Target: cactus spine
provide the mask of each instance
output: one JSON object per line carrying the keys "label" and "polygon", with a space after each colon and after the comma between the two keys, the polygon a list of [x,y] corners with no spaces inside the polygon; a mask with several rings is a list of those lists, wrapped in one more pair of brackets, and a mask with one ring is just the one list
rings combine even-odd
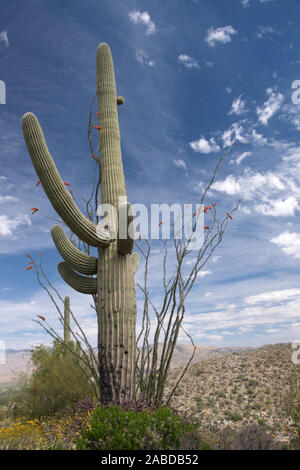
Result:
{"label": "cactus spine", "polygon": [[[57,248],[64,260],[58,267],[61,276],[71,287],[80,292],[95,295],[97,300],[98,334],[98,350],[101,403],[121,403],[133,397],[135,388],[136,306],[134,279],[139,260],[138,253],[133,253],[133,232],[120,235],[119,229],[125,218],[129,223],[132,219],[131,207],[127,199],[121,152],[117,105],[124,102],[123,97],[117,97],[112,57],[109,46],[102,42],[97,49],[97,84],[101,181],[101,204],[110,204],[117,210],[118,218],[101,227],[94,224],[81,213],[62,181],[49,152],[37,119],[31,112],[23,116],[23,131],[26,144],[39,179],[53,207],[70,229],[84,242],[98,248],[98,258],[87,255],[73,246],[60,226],[53,226],[52,237]],[[97,278],[91,276],[97,273]]]}

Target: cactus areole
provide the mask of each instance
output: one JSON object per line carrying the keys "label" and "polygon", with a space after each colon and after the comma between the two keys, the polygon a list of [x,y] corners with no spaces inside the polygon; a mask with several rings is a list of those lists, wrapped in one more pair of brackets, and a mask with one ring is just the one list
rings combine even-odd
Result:
{"label": "cactus areole", "polygon": [[24,138],[35,169],[39,179],[53,207],[71,231],[87,244],[98,248],[98,259],[80,251],[70,242],[61,226],[55,225],[51,231],[54,242],[64,261],[57,266],[63,279],[73,288],[79,292],[93,295],[97,303],[98,332],[99,384],[101,404],[120,403],[134,398],[135,382],[136,322],[136,305],[134,277],[139,261],[138,253],[132,253],[134,243],[132,232],[120,237],[119,226],[126,216],[129,223],[132,219],[131,207],[127,199],[121,152],[117,105],[125,102],[121,96],[117,98],[113,64],[110,47],[102,42],[97,49],[97,61],[98,129],[93,132],[99,132],[101,185],[101,204],[113,205],[119,217],[110,224],[96,225],[84,216],[78,208],[63,182],[49,152],[38,119],[31,113],[26,113],[22,120]]}

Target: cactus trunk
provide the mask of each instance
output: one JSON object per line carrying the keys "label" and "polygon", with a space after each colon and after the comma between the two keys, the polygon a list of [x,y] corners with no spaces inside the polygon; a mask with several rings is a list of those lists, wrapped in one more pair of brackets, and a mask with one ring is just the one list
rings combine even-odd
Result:
{"label": "cactus trunk", "polygon": [[[114,240],[106,250],[99,249],[98,274],[98,349],[101,402],[121,402],[132,398],[135,385],[135,358],[136,336],[135,332],[136,316],[136,311],[133,264],[130,256],[120,253],[118,249],[118,242]],[[110,51],[106,44],[100,44],[97,50],[97,82],[99,125],[101,129],[99,133],[101,180],[101,204],[111,203],[118,210],[120,200],[127,200],[120,146],[120,138],[117,108],[117,100],[113,64]]]}

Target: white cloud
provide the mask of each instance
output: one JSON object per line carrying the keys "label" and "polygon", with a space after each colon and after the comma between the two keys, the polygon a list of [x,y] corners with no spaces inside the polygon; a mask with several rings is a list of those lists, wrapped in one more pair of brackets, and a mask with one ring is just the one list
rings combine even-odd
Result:
{"label": "white cloud", "polygon": [[188,68],[199,68],[199,65],[197,60],[185,54],[180,54],[178,57],[178,62]]}
{"label": "white cloud", "polygon": [[262,215],[273,216],[295,216],[295,210],[300,208],[299,207],[298,203],[295,197],[291,196],[289,198],[283,199],[271,200],[264,204],[256,205],[256,211]]}
{"label": "white cloud", "polygon": [[251,156],[251,152],[247,151],[249,152],[245,152],[240,155],[236,160],[236,164],[238,164],[238,165],[246,158],[250,156]]}
{"label": "white cloud", "polygon": [[276,93],[271,87],[266,90],[268,97],[267,101],[265,101],[262,107],[257,107],[256,110],[258,117],[258,121],[260,121],[263,125],[267,125],[270,118],[279,110],[284,98],[282,94],[278,92]]}
{"label": "white cloud", "polygon": [[21,225],[31,225],[31,221],[29,217],[26,215],[22,215],[18,216],[15,218],[10,218],[6,215],[0,215],[0,236],[7,237],[14,237],[13,232]]}
{"label": "white cloud", "polygon": [[187,169],[186,163],[183,160],[179,159],[180,160],[175,160],[173,161],[176,167],[185,169],[186,171]]}
{"label": "white cloud", "polygon": [[273,27],[269,26],[258,26],[258,33],[257,31],[256,35],[258,38],[262,38],[267,34],[280,34],[280,31],[275,30]]}
{"label": "white cloud", "polygon": [[275,303],[285,301],[292,298],[296,297],[300,297],[300,289],[298,288],[293,288],[289,289],[286,289],[266,292],[256,295],[250,296],[245,298],[245,303],[250,304],[255,304],[265,302],[270,302]]}
{"label": "white cloud", "polygon": [[252,136],[251,136],[254,143],[257,143],[261,145],[266,145],[267,143],[267,138],[266,138],[261,134],[257,133],[255,129],[253,129],[252,132]]}
{"label": "white cloud", "polygon": [[224,131],[222,138],[224,146],[225,147],[229,147],[236,141],[238,141],[244,144],[250,143],[249,142],[249,137],[245,132],[244,128],[243,127],[240,123],[237,122],[232,124],[228,130]]}
{"label": "white cloud", "polygon": [[250,0],[241,0],[241,3],[243,7],[249,7],[250,5]]}
{"label": "white cloud", "polygon": [[232,38],[231,36],[237,33],[237,31],[230,25],[228,26],[222,27],[214,29],[213,28],[209,28],[207,32],[207,35],[205,39],[209,46],[214,47],[218,42],[221,43],[226,43],[231,42]]}
{"label": "white cloud", "polygon": [[148,59],[148,55],[144,50],[140,49],[141,50],[136,51],[136,58],[138,62],[142,65],[154,66],[154,61]]}
{"label": "white cloud", "polygon": [[153,21],[151,21],[149,13],[147,11],[143,12],[141,12],[137,10],[132,10],[128,15],[131,21],[135,24],[142,24],[146,26],[147,27],[146,31],[146,35],[156,34],[156,29],[155,25]]}
{"label": "white cloud", "polygon": [[12,196],[6,195],[8,196],[1,196],[0,194],[0,203],[5,202],[17,202],[18,200],[18,199]]}
{"label": "white cloud", "polygon": [[207,270],[205,271],[200,271],[197,275],[197,277],[201,277],[202,278],[212,273],[210,272],[212,271]]}
{"label": "white cloud", "polygon": [[234,100],[232,104],[232,107],[228,114],[230,115],[234,114],[239,115],[243,114],[247,112],[245,99],[244,101],[240,95],[239,97]]}
{"label": "white cloud", "polygon": [[194,141],[189,144],[190,146],[195,152],[207,154],[212,152],[216,152],[220,150],[220,148],[216,143],[214,137],[209,140],[207,140],[203,137],[201,137],[198,141]]}
{"label": "white cloud", "polygon": [[261,197],[261,193],[270,196],[272,191],[278,192],[277,191],[285,189],[285,185],[278,176],[271,172],[261,173],[246,169],[243,176],[235,177],[233,175],[229,175],[222,181],[217,181],[212,185],[212,189],[231,195],[239,195],[245,199],[249,200]]}
{"label": "white cloud", "polygon": [[292,256],[296,258],[300,258],[300,233],[299,233],[284,231],[284,232],[279,235],[280,236],[275,237],[270,240],[273,244],[274,243],[280,247],[285,254]]}
{"label": "white cloud", "polygon": [[9,47],[9,44],[7,32],[6,30],[5,30],[0,33],[0,42],[4,42],[5,46],[8,47]]}
{"label": "white cloud", "polygon": [[233,90],[229,87],[226,87],[225,90],[227,94],[230,94],[232,91]]}

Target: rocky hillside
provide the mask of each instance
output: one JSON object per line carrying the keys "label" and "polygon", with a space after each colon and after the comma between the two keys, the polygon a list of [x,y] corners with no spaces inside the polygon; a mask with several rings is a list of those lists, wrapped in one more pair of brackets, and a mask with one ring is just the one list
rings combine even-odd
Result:
{"label": "rocky hillside", "polygon": [[[190,366],[179,387],[171,403],[174,408],[200,419],[202,429],[207,429],[208,433],[229,425],[237,430],[245,424],[256,423],[264,425],[267,431],[271,433],[275,439],[284,443],[288,443],[295,437],[296,431],[284,410],[286,396],[288,389],[290,375],[296,372],[296,367],[291,360],[292,351],[291,344],[284,344],[268,345],[245,352],[231,354],[202,361]],[[172,386],[182,370],[182,368],[171,370],[166,394],[170,392]]]}

